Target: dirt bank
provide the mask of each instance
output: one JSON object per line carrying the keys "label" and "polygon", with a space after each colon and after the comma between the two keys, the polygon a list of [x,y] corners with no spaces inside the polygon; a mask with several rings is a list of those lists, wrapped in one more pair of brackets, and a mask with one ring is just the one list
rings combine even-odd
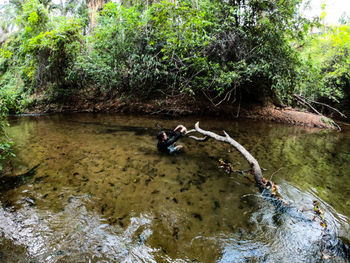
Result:
{"label": "dirt bank", "polygon": [[302,109],[294,109],[289,107],[285,108],[280,108],[272,105],[262,107],[257,107],[253,110],[245,112],[245,117],[251,119],[260,119],[293,125],[312,127],[332,129],[337,129],[332,119],[322,116],[301,110]]}
{"label": "dirt bank", "polygon": [[292,125],[332,129],[336,129],[331,119],[299,109],[290,108],[290,107],[283,108],[270,104],[265,105],[253,104],[245,105],[227,104],[216,107],[206,100],[200,100],[185,96],[179,96],[165,99],[161,98],[144,100],[139,100],[134,98],[123,99],[119,97],[97,97],[92,96],[91,98],[81,98],[77,97],[68,102],[62,103],[48,103],[42,101],[31,106],[24,112],[29,113],[76,112],[95,112],[118,113],[129,113],[151,115],[161,115],[175,117],[188,115],[203,116],[216,116],[224,118],[239,118],[270,121]]}

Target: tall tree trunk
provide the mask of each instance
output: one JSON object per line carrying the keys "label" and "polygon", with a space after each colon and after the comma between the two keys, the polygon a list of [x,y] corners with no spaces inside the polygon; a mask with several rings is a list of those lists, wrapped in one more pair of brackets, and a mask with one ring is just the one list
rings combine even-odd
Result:
{"label": "tall tree trunk", "polygon": [[[90,19],[89,27],[89,31],[90,31],[95,27],[97,22],[96,18],[98,14],[98,12],[102,10],[104,7],[105,3],[109,2],[109,0],[87,0],[87,4],[89,9],[89,21]],[[117,1],[118,3],[120,2],[118,1]]]}

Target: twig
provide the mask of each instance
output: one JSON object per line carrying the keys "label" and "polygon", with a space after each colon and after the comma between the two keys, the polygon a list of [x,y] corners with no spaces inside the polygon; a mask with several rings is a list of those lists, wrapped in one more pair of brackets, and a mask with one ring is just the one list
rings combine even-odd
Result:
{"label": "twig", "polygon": [[210,138],[206,136],[201,138],[194,136],[189,136],[187,135],[191,133],[198,132],[194,129],[192,129],[188,131],[184,134],[186,135],[190,138],[195,140],[198,141],[206,141]]}
{"label": "twig", "polygon": [[[315,109],[311,107],[311,105],[307,103],[307,101],[315,104],[321,105],[327,107],[336,112],[341,116],[341,117],[346,118],[348,117],[343,113],[341,112],[337,109],[325,103],[315,101],[308,98],[306,98],[300,95],[294,94],[294,98],[295,97],[300,100],[301,100],[309,106],[314,110],[315,110]],[[315,111],[319,113],[317,114],[321,114],[317,111]]]}
{"label": "twig", "polygon": [[[214,103],[214,101],[212,100],[218,97],[218,96],[215,97],[213,99],[211,98],[202,90],[201,90],[202,92],[208,100],[212,103],[214,107],[218,107],[219,105],[225,101],[229,101],[231,99],[232,91],[233,91],[237,88],[235,87],[233,88],[225,94],[224,98],[220,101],[218,103]],[[235,102],[235,99],[234,100]]]}
{"label": "twig", "polygon": [[214,105],[216,107],[220,105],[220,104],[226,100],[229,101],[231,97],[231,95],[232,91],[236,88],[234,88],[232,89],[226,93],[225,97],[220,101]]}
{"label": "twig", "polygon": [[240,97],[239,101],[238,108],[236,116],[237,119],[239,117],[241,102],[241,96],[242,98],[241,93],[240,91]]}
{"label": "twig", "polygon": [[205,141],[209,140],[209,137],[206,136],[201,138],[194,136],[188,136],[188,137],[197,141]]}
{"label": "twig", "polygon": [[273,176],[277,173],[282,169],[285,167],[282,167],[280,168],[272,174],[269,180],[271,181]]}
{"label": "twig", "polygon": [[335,125],[339,130],[340,132],[342,130],[340,126],[335,122],[333,120],[333,125]]}

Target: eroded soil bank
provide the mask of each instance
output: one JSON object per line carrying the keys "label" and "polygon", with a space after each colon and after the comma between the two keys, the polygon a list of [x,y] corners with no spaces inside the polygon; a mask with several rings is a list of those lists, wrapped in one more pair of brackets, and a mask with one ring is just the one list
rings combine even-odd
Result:
{"label": "eroded soil bank", "polygon": [[62,103],[54,103],[44,102],[36,103],[29,107],[24,113],[32,113],[36,114],[45,113],[83,112],[120,113],[129,113],[147,115],[158,115],[170,117],[189,116],[187,115],[198,116],[216,116],[224,120],[235,119],[246,119],[261,120],[300,126],[336,129],[332,120],[326,117],[311,113],[301,109],[288,107],[278,107],[271,103],[260,104],[256,103],[242,104],[236,102],[235,104],[228,103],[217,106],[204,99],[197,99],[181,95],[181,96],[169,98],[138,99],[134,98],[125,98],[105,96],[80,98],[78,96]]}

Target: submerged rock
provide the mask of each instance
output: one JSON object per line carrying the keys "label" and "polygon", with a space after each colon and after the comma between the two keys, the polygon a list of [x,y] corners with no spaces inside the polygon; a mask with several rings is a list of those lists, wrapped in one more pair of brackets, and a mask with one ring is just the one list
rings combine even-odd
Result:
{"label": "submerged rock", "polygon": [[30,206],[34,206],[35,204],[35,199],[34,199],[27,197],[24,199]]}
{"label": "submerged rock", "polygon": [[201,215],[198,213],[193,213],[194,218],[199,219],[197,220],[202,221],[203,220]]}
{"label": "submerged rock", "polygon": [[214,201],[214,207],[215,209],[220,208],[220,203],[218,201]]}
{"label": "submerged rock", "polygon": [[61,250],[60,250],[56,252],[56,255],[63,255],[65,253]]}

